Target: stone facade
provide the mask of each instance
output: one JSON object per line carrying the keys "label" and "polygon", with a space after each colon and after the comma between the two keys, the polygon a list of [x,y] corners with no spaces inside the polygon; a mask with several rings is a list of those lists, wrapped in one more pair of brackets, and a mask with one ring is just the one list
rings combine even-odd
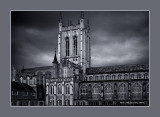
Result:
{"label": "stone facade", "polygon": [[55,54],[52,66],[39,67],[23,69],[18,73],[13,69],[12,77],[13,81],[15,81],[28,84],[33,88],[37,95],[36,100],[37,98],[38,104],[36,105],[55,106],[116,106],[136,106],[145,106],[149,105],[149,65],[127,65],[117,66],[95,67],[91,67],[91,50],[90,46],[89,25],[89,21],[86,22],[82,11],[80,19],[78,24],[74,25],[71,22],[68,26],[64,26],[62,19],[62,15],[60,14],[59,24],[58,43],[58,59],[55,51]]}

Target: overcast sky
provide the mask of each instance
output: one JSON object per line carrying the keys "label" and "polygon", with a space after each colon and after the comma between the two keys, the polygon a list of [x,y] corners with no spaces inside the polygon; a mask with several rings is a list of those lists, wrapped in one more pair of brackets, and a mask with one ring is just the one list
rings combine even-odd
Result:
{"label": "overcast sky", "polygon": [[[91,50],[91,61],[92,67],[112,65],[140,64],[144,64],[149,63],[149,12],[145,11],[100,11],[89,11],[85,12],[85,19],[89,19],[90,23]],[[54,57],[54,51],[57,47],[58,35],[58,26],[59,12],[57,11],[12,11],[11,14],[11,64],[15,66],[34,67],[43,66],[47,66],[51,65]],[[68,24],[68,20],[71,20],[73,24],[77,24],[80,17],[80,11],[70,12],[72,11],[62,11],[63,22],[66,26]]]}

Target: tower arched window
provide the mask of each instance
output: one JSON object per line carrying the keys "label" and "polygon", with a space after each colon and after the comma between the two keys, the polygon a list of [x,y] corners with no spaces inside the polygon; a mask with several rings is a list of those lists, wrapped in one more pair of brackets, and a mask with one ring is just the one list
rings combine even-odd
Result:
{"label": "tower arched window", "polygon": [[74,55],[77,55],[77,36],[74,36],[73,39],[74,44],[73,42],[74,51]]}
{"label": "tower arched window", "polygon": [[69,37],[66,37],[66,56],[69,56]]}

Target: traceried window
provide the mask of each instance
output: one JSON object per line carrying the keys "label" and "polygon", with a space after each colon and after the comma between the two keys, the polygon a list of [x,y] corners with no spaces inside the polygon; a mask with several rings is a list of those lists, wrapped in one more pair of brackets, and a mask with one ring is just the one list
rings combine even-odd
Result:
{"label": "traceried window", "polygon": [[86,86],[82,86],[80,90],[81,94],[81,98],[84,99],[87,97],[87,87]]}
{"label": "traceried window", "polygon": [[68,83],[66,86],[66,94],[70,94],[70,89]]}
{"label": "traceried window", "polygon": [[119,85],[121,86],[118,87],[118,98],[121,100],[125,100],[127,97],[127,86],[123,83]]}
{"label": "traceried window", "polygon": [[95,85],[93,89],[93,98],[100,98],[100,87],[97,85]]}
{"label": "traceried window", "polygon": [[139,85],[141,84],[135,83],[132,88],[132,99],[135,100],[140,100],[142,97],[142,87]]}
{"label": "traceried window", "polygon": [[105,99],[113,99],[113,93],[114,95],[113,91],[113,87],[109,84],[107,86],[106,84],[105,91]]}
{"label": "traceried window", "polygon": [[58,94],[62,94],[62,87],[59,83],[58,88]]}
{"label": "traceried window", "polygon": [[66,56],[69,56],[69,37],[66,37]]}
{"label": "traceried window", "polygon": [[74,36],[73,39],[74,44],[73,42],[74,51],[74,55],[77,55],[77,36]]}

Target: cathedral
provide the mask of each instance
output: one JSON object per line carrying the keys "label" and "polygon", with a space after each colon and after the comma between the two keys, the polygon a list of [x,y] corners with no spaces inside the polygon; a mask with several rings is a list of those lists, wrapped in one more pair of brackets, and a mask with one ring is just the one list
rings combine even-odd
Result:
{"label": "cathedral", "polygon": [[[48,66],[31,68],[23,68],[19,73],[12,67],[11,74],[12,79],[11,88],[11,105],[14,106],[149,106],[149,64],[125,65],[110,66],[96,67],[91,67],[91,58],[90,31],[89,20],[86,21],[84,17],[84,12],[81,12],[80,18],[78,24],[74,25],[70,22],[67,27],[63,25],[62,15],[60,12],[59,20],[58,43],[58,50],[55,54],[53,59],[52,66]],[[23,94],[28,95],[30,90],[31,95],[27,98],[24,98]],[[19,84],[19,88],[15,86],[15,82]],[[26,93],[16,93],[18,92],[28,92]],[[22,94],[19,98],[18,94]],[[15,94],[17,97],[16,99]]]}

